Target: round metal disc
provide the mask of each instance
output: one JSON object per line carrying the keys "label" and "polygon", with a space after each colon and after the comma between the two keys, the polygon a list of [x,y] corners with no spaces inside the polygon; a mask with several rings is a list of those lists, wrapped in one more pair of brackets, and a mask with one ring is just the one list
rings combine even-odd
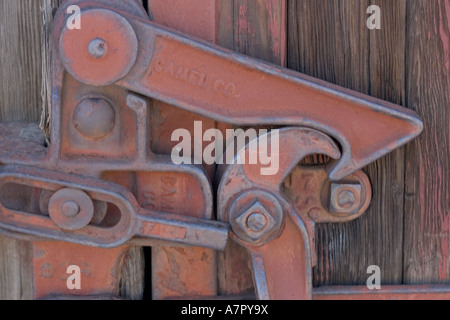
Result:
{"label": "round metal disc", "polygon": [[[95,5],[105,7],[111,7],[117,10],[123,11],[135,16],[145,19],[149,19],[148,13],[146,11],[141,1],[142,0],[126,0],[128,1],[120,0],[95,0]],[[92,6],[92,4],[90,4],[84,0],[65,0],[59,8],[60,12],[65,16],[69,7],[74,5],[78,6],[82,8]]]}
{"label": "round metal disc", "polygon": [[[134,65],[136,61],[138,49],[138,42],[136,34],[130,23],[123,17],[117,13],[104,9],[91,9],[81,13],[81,30],[73,29],[65,27],[61,34],[59,46],[61,60],[65,68],[73,77],[82,82],[89,85],[102,86],[110,85],[124,77],[131,69]],[[97,49],[96,46],[102,46]]]}
{"label": "round metal disc", "polygon": [[[49,214],[53,222],[59,227],[64,230],[73,231],[79,230],[89,225],[94,215],[94,205],[92,199],[84,192],[79,190],[66,188],[68,189],[62,189],[58,191],[50,198],[49,205]],[[65,215],[63,212],[65,205],[68,202],[77,204],[79,209],[78,215]]]}

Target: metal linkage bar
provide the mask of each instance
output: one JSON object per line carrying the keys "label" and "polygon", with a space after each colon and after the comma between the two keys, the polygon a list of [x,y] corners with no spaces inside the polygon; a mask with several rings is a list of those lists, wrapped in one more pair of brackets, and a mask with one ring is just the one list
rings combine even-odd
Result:
{"label": "metal linkage bar", "polygon": [[[0,187],[9,184],[24,185],[35,188],[50,191],[52,195],[48,201],[42,200],[44,209],[47,205],[50,217],[30,212],[22,212],[11,210],[0,204],[0,226],[4,229],[21,233],[25,233],[46,239],[50,239],[106,248],[118,247],[128,242],[134,237],[143,237],[168,241],[193,246],[205,247],[220,250],[225,248],[228,237],[228,225],[220,222],[166,214],[142,208],[128,190],[116,184],[97,179],[66,174],[49,170],[20,166],[2,166],[0,170]],[[120,216],[114,225],[92,225],[94,215],[105,209],[104,203],[112,205],[119,209]]]}

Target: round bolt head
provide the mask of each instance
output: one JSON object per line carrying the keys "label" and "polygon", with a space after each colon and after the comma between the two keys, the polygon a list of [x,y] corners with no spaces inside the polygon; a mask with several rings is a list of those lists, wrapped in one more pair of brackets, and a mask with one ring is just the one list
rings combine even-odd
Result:
{"label": "round bolt head", "polygon": [[89,43],[88,47],[88,51],[90,55],[94,58],[99,59],[103,58],[107,53],[108,49],[108,46],[106,42],[102,39],[96,38]]}
{"label": "round bolt head", "polygon": [[308,214],[309,218],[314,221],[320,219],[321,213],[321,209],[317,207],[313,208],[308,212]]}
{"label": "round bolt head", "polygon": [[[87,85],[100,86],[105,86],[110,85],[125,77],[132,69],[137,59],[139,46],[138,39],[133,27],[125,17],[113,11],[99,8],[85,10],[81,13],[82,27],[82,32],[76,32],[66,27],[62,30],[59,41],[59,49],[61,61],[66,71],[79,81]],[[108,45],[104,47],[103,43]]]}
{"label": "round bolt head", "polygon": [[74,201],[67,201],[63,203],[62,206],[61,210],[63,215],[67,217],[76,217],[80,212],[80,208],[76,202]]}
{"label": "round bolt head", "polygon": [[106,138],[113,130],[115,126],[115,110],[108,101],[100,98],[90,98],[82,101],[75,110],[73,117],[73,124],[76,130],[85,137],[92,140],[100,140]]}
{"label": "round bolt head", "polygon": [[268,222],[267,218],[262,214],[258,212],[255,212],[248,217],[247,222],[247,227],[252,231],[256,233],[261,232],[267,228]]}
{"label": "round bolt head", "polygon": [[338,194],[338,205],[343,208],[348,208],[352,207],[355,203],[356,202],[356,198],[355,194],[351,191],[347,190],[345,190]]}
{"label": "round bolt head", "polygon": [[360,184],[342,183],[334,183],[331,185],[330,204],[330,212],[334,213],[343,214],[354,214],[358,213],[361,208],[361,198],[362,188]]}
{"label": "round bolt head", "polygon": [[[75,189],[66,188],[58,191],[53,194],[49,201],[49,207],[48,209],[50,217],[55,224],[63,230],[72,231],[76,231],[84,228],[90,224],[94,215],[94,205],[92,199],[85,192]],[[78,210],[77,214],[74,213]]]}

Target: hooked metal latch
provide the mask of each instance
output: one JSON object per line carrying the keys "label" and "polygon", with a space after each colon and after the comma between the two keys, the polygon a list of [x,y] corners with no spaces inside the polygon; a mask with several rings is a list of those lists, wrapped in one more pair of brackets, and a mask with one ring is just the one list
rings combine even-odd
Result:
{"label": "hooked metal latch", "polygon": [[[30,239],[47,239],[93,247],[113,248],[111,258],[93,266],[105,270],[114,270],[123,251],[120,247],[137,239],[148,245],[178,244],[223,250],[229,237],[246,247],[251,255],[258,299],[313,299],[311,268],[315,264],[314,229],[316,223],[351,221],[364,213],[370,204],[371,188],[368,177],[360,169],[418,136],[422,130],[422,122],[415,113],[407,109],[247,57],[166,29],[151,22],[135,1],[110,0],[106,1],[69,0],[62,5],[55,18],[54,40],[51,144],[47,149],[29,139],[25,141],[17,134],[21,129],[0,124],[1,139],[0,162],[5,165],[0,172],[0,186],[25,186],[32,189],[31,209],[25,210],[23,205],[4,203],[0,206],[0,228],[6,232],[25,235]],[[239,164],[238,158],[259,150],[252,145],[274,140],[275,131],[251,141],[238,152],[232,164],[222,166],[217,195],[217,221],[173,215],[168,206],[154,207],[155,197],[145,179],[150,175],[169,175],[165,180],[172,189],[184,194],[187,211],[191,206],[213,217],[213,190],[204,169],[189,165],[175,165],[168,156],[158,155],[151,150],[149,98],[159,100],[214,120],[238,126],[275,126],[279,128],[279,171],[270,177],[259,174],[263,163]],[[284,194],[282,183],[303,157],[313,154],[323,154],[335,159],[326,167],[302,168],[300,176],[305,185],[301,200],[294,203]],[[73,3],[81,8],[82,30],[72,30],[67,27],[64,12]],[[36,282],[37,298],[65,291],[42,278]],[[93,285],[90,292],[114,292],[117,281],[114,277],[101,284]],[[177,177],[186,181],[183,188],[175,182]],[[43,245],[50,251],[55,250],[55,243]],[[85,247],[86,255],[93,255],[93,249]]]}

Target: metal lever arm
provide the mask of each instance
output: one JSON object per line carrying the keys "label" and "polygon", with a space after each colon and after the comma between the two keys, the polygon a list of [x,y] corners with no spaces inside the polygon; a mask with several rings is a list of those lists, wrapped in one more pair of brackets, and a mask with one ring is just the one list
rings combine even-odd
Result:
{"label": "metal lever arm", "polygon": [[[51,219],[47,216],[9,209],[0,203],[0,227],[13,232],[24,233],[47,239],[51,239],[104,248],[110,248],[119,247],[135,237],[142,237],[167,241],[184,245],[210,248],[218,250],[224,250],[228,237],[228,225],[221,222],[174,215],[167,215],[140,207],[134,197],[127,189],[112,183],[92,178],[82,177],[41,169],[19,166],[3,166],[0,170],[0,186],[8,184],[21,184],[48,191],[55,192],[62,190],[71,190],[63,196],[61,201],[54,200],[57,217],[50,215]],[[120,219],[113,226],[95,225],[89,224],[92,216],[87,220],[86,224],[74,229],[66,229],[62,221],[68,221],[70,226],[77,225],[77,219],[83,219],[83,209],[90,200],[100,201],[114,205],[120,212]],[[80,214],[74,217],[63,217],[61,207],[69,201],[82,208]],[[49,212],[53,211],[50,204]],[[89,197],[83,196],[83,192]]]}
{"label": "metal lever arm", "polygon": [[[75,32],[64,27],[56,31],[55,38],[59,40],[59,53],[65,69],[78,80],[86,84],[100,86],[115,83],[125,88],[216,120],[237,125],[296,125],[314,128],[335,138],[341,144],[342,154],[340,160],[328,168],[330,180],[339,180],[381,157],[418,136],[422,130],[422,122],[414,112],[398,106],[250,58],[157,26],[146,20],[113,8],[93,8],[82,3],[83,32]],[[91,48],[97,44],[96,39],[101,39],[101,45],[106,51],[99,55]],[[59,25],[64,26],[61,15]]]}
{"label": "metal lever arm", "polygon": [[[334,142],[327,136],[315,130],[302,128],[286,128],[279,131],[280,151],[280,169],[275,176],[263,176],[258,173],[264,164],[252,165],[229,165],[224,172],[218,192],[218,215],[220,219],[229,223],[233,231],[231,238],[247,248],[252,258],[253,270],[258,299],[312,299],[311,269],[315,262],[314,234],[316,222],[339,222],[355,219],[367,209],[370,199],[360,202],[354,216],[340,217],[331,215],[320,197],[321,190],[326,188],[327,176],[320,170],[305,171],[306,182],[304,192],[297,196],[304,199],[303,204],[294,208],[282,192],[283,183],[290,173],[303,157],[313,154],[324,154],[339,160],[340,151]],[[248,153],[267,152],[264,148],[265,143],[259,144],[257,138],[239,152],[237,157],[243,157]],[[364,194],[370,194],[370,184],[366,181],[360,181]],[[270,141],[277,138],[275,132],[258,138]],[[315,215],[309,214],[312,207]],[[311,191],[309,184],[313,187]]]}

